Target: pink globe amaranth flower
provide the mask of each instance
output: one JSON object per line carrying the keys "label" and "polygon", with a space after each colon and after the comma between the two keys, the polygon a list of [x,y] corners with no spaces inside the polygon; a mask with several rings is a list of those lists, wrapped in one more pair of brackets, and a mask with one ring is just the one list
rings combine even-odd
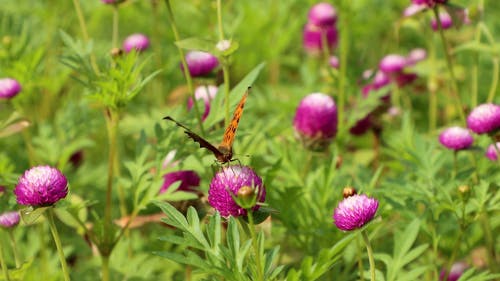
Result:
{"label": "pink globe amaranth flower", "polygon": [[469,129],[478,134],[490,133],[500,128],[500,106],[495,104],[490,103],[488,104],[482,104],[473,109],[470,113],[467,118],[467,125]]}
{"label": "pink globe amaranth flower", "polygon": [[[218,58],[208,52],[196,51],[189,51],[185,57],[189,72],[190,72],[191,76],[196,77],[205,76],[211,73],[219,64]],[[181,64],[181,69],[183,68]]]}
{"label": "pink globe amaranth flower", "polygon": [[406,58],[407,66],[411,66],[414,65],[418,62],[425,60],[427,57],[427,53],[425,49],[421,48],[412,49]]}
{"label": "pink globe amaranth flower", "polygon": [[[218,89],[218,87],[216,86],[211,85],[207,86],[200,86],[196,88],[194,93],[196,101],[197,100],[204,100],[205,110],[202,116],[202,120],[204,121],[208,115],[210,111],[210,106],[211,102],[215,97],[217,93]],[[191,110],[194,104],[193,100],[191,97],[188,99],[187,106],[188,110]]]}
{"label": "pink globe amaranth flower", "polygon": [[[303,31],[303,46],[305,50],[308,54],[315,55],[320,55],[325,45],[331,50],[337,45],[338,37],[338,33],[336,27],[332,26],[320,27],[313,24],[306,24]],[[327,42],[323,42],[325,38]]]}
{"label": "pink globe amaranth flower", "polygon": [[22,205],[41,206],[49,206],[54,204],[61,199],[65,198],[68,192],[68,183],[66,178],[58,169],[48,166],[36,166],[26,171],[19,179],[17,186],[15,187],[14,192],[17,197],[17,203]]}
{"label": "pink globe amaranth flower", "polygon": [[423,4],[416,4],[412,3],[404,10],[403,15],[403,16],[408,17],[412,16],[418,13],[427,9],[428,7],[427,5]]}
{"label": "pink globe amaranth flower", "polygon": [[446,269],[443,269],[440,274],[439,280],[442,281],[457,281],[463,273],[468,267],[467,263],[463,262],[457,262],[452,265],[452,266],[449,273],[447,278],[445,280],[446,273]]}
{"label": "pink globe amaranth flower", "polygon": [[200,182],[200,178],[196,172],[191,170],[184,170],[182,171],[177,171],[169,173],[164,176],[164,182],[159,192],[160,193],[167,191],[172,184],[179,181],[181,182],[177,190],[180,191],[193,191],[199,186]]}
{"label": "pink globe amaranth flower", "polygon": [[337,14],[335,8],[330,4],[325,2],[321,2],[311,7],[308,14],[308,22],[315,25],[320,26],[333,26],[336,22],[337,18]]}
{"label": "pink globe amaranth flower", "polygon": [[107,4],[118,4],[125,1],[126,0],[101,0],[102,3]]}
{"label": "pink globe amaranth flower", "polygon": [[400,55],[395,54],[391,54],[386,56],[380,61],[379,65],[379,69],[383,72],[387,74],[390,74],[400,72],[403,70],[407,63],[407,61],[405,57]]}
{"label": "pink globe amaranth flower", "polygon": [[150,43],[148,37],[143,34],[137,33],[135,34],[130,35],[124,40],[123,44],[123,48],[127,53],[133,50],[135,50],[139,52],[141,52],[145,50],[149,47]]}
{"label": "pink globe amaranth flower", "polygon": [[357,121],[357,123],[349,129],[349,132],[353,135],[357,136],[365,134],[372,126],[371,116],[370,114],[368,115],[362,119]]}
{"label": "pink globe amaranth flower", "polygon": [[340,202],[334,212],[333,216],[334,222],[337,228],[344,231],[349,231],[361,228],[362,227],[373,219],[378,208],[379,204],[378,200],[369,197],[363,194],[361,195],[357,194],[352,196],[351,196],[344,199]]}
{"label": "pink globe amaranth flower", "polygon": [[497,143],[489,145],[486,151],[485,156],[491,160],[493,161],[497,161],[498,159],[498,154],[500,151],[500,142],[497,142]]}
{"label": "pink globe amaranth flower", "polygon": [[401,88],[414,82],[418,77],[419,76],[415,73],[398,73],[394,78],[397,85]]}
{"label": "pink globe amaranth flower", "polygon": [[16,226],[19,223],[20,219],[20,214],[16,211],[10,211],[12,212],[7,212],[0,214],[0,227],[9,228]]}
{"label": "pink globe amaranth flower", "polygon": [[430,8],[434,7],[437,4],[444,4],[449,1],[447,0],[412,0],[412,3],[418,5],[425,5]]}
{"label": "pink globe amaranth flower", "polygon": [[10,78],[3,78],[1,79],[0,80],[0,99],[10,99],[16,96],[21,90],[21,86],[17,80]]}
{"label": "pink globe amaranth flower", "polygon": [[439,136],[439,142],[444,146],[449,149],[457,151],[469,148],[472,144],[474,140],[470,133],[467,129],[456,126],[443,130]]}
{"label": "pink globe amaranth flower", "polygon": [[[224,217],[233,216],[245,216],[247,213],[246,209],[242,208],[234,201],[233,196],[237,195],[240,188],[245,187],[252,187],[256,189],[257,193],[257,202],[265,202],[266,191],[261,178],[248,166],[226,166],[216,173],[210,184],[210,187],[208,193],[208,203],[214,208]],[[252,210],[258,210],[260,206],[257,203]]]}
{"label": "pink globe amaranth flower", "polygon": [[[441,24],[443,30],[450,29],[448,28],[452,27],[453,23],[451,16],[448,13],[442,12],[443,13],[439,13],[439,17]],[[434,31],[440,30],[439,29],[439,28],[437,20],[434,17],[431,21],[431,26]]]}
{"label": "pink globe amaranth flower", "polygon": [[312,93],[302,99],[296,111],[293,123],[296,135],[308,148],[321,150],[325,149],[336,135],[338,122],[337,118],[337,108],[333,98],[322,93]]}
{"label": "pink globe amaranth flower", "polygon": [[339,68],[339,58],[336,56],[331,56],[329,59],[329,65],[334,68],[337,69]]}

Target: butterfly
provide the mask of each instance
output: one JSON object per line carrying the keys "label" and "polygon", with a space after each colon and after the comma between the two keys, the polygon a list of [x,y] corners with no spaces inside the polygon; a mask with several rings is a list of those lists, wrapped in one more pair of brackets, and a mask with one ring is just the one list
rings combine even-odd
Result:
{"label": "butterfly", "polygon": [[234,112],[233,117],[227,128],[225,130],[223,137],[222,142],[216,147],[200,136],[198,135],[182,124],[178,122],[169,116],[162,118],[174,122],[178,126],[184,129],[188,137],[192,139],[200,145],[200,148],[204,148],[212,152],[218,161],[223,164],[232,161],[233,152],[232,150],[232,146],[235,138],[235,134],[238,127],[239,122],[242,115],[246,100],[251,87],[248,87],[247,91],[243,95]]}

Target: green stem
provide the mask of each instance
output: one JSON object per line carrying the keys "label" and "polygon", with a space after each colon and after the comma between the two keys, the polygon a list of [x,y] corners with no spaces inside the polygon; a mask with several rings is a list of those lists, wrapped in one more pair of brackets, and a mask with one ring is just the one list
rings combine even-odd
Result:
{"label": "green stem", "polygon": [[109,238],[111,236],[110,234],[112,222],[111,214],[112,210],[112,196],[113,184],[115,168],[114,169],[116,154],[117,156],[117,132],[119,117],[119,113],[111,109],[107,109],[106,114],[106,121],[108,137],[108,175],[107,180],[106,199],[105,203],[104,224],[104,228],[103,228],[105,240],[104,243],[104,251],[101,251],[101,254],[105,256],[109,256],[109,252],[108,249],[110,249],[111,242]]}
{"label": "green stem", "polygon": [[102,281],[108,281],[110,280],[109,275],[110,277],[109,270],[109,256],[101,256],[102,260],[101,269],[101,275]]}
{"label": "green stem", "polygon": [[[89,37],[85,20],[81,7],[80,2],[79,0],[73,0],[74,7],[77,15],[80,27],[83,37],[84,42],[89,42]],[[91,65],[94,71],[97,75],[100,71],[98,67],[94,53],[90,53],[90,59]]]}
{"label": "green stem", "polygon": [[458,152],[459,151],[455,150],[453,152],[453,167],[452,178],[454,179],[456,177],[458,170],[458,165],[457,156]]}
{"label": "green stem", "polygon": [[497,92],[498,82],[499,84],[500,70],[500,62],[498,57],[496,57],[492,59],[493,67],[492,84],[491,82],[490,90],[488,96],[487,102],[490,103],[492,103],[495,97],[495,93]]}
{"label": "green stem", "polygon": [[496,242],[495,241],[495,236],[492,235],[492,232],[488,216],[485,210],[483,213],[480,218],[486,242],[487,252],[488,266],[491,272],[496,272],[498,268],[496,265],[497,258],[496,255],[495,247],[494,246]]}
{"label": "green stem", "polygon": [[1,266],[4,277],[4,278],[6,281],[10,281],[11,280],[9,275],[8,268],[5,261],[3,254],[3,251],[2,244],[0,241],[0,266]]}
{"label": "green stem", "polygon": [[[224,55],[221,59],[223,75],[224,82],[225,108],[225,126],[227,127],[231,120],[230,105],[229,95],[230,91],[230,87],[229,64],[229,59]],[[219,40],[222,41],[224,40],[224,34],[222,20],[222,9],[221,0],[217,0],[217,13]]]}
{"label": "green stem", "polygon": [[261,261],[260,256],[259,245],[257,237],[255,233],[254,219],[253,218],[252,209],[250,208],[251,209],[247,209],[247,215],[249,224],[249,228],[252,241],[252,245],[253,245],[256,264],[257,269],[257,280],[260,281],[264,281],[264,279]]}
{"label": "green stem", "polygon": [[224,39],[223,27],[222,22],[222,9],[221,0],[217,0],[217,19],[218,23],[219,41],[225,40]]}
{"label": "green stem", "polygon": [[435,91],[433,89],[431,92],[430,90],[429,105],[429,130],[430,132],[434,132],[436,128],[437,122],[437,96]]}
{"label": "green stem", "polygon": [[9,239],[10,237],[11,244],[13,251],[16,267],[17,268],[19,268],[21,264],[21,263],[17,249],[17,246],[15,238],[13,233],[13,229],[11,227],[9,230],[8,228]]}
{"label": "green stem", "polygon": [[65,281],[69,281],[70,279],[69,273],[64,253],[62,247],[61,242],[56,226],[54,222],[54,212],[52,208],[49,208],[46,213],[46,216],[49,223],[50,228],[57,250],[61,265],[64,278]]}
{"label": "green stem", "polygon": [[360,242],[358,237],[356,240],[357,247],[357,252],[358,268],[360,276],[359,280],[364,280],[364,272],[363,267],[362,254]]}
{"label": "green stem", "polygon": [[[194,93],[193,81],[189,71],[185,57],[184,50],[178,46],[177,47],[180,56],[181,62],[189,93],[194,102],[193,105],[195,115],[198,121],[198,124],[200,128],[201,136],[205,135],[201,116],[200,111],[198,107]],[[167,17],[172,30],[174,35],[174,38],[176,42],[180,41],[180,37],[177,28],[173,12],[170,4],[170,0],[164,0],[167,7],[168,17]]]}
{"label": "green stem", "polygon": [[368,235],[365,230],[363,230],[361,231],[362,237],[366,247],[369,260],[370,268],[370,273],[371,281],[375,281],[375,266],[372,248],[370,243]]}
{"label": "green stem", "polygon": [[347,9],[349,1],[342,1],[341,6],[340,4],[341,10],[339,14],[342,24],[340,35],[340,45],[339,52],[340,56],[339,65],[338,95],[338,107],[337,105],[339,125],[338,131],[341,132],[349,128],[345,128],[344,124],[345,94],[346,81],[347,75],[346,76],[347,64],[347,60],[349,48],[349,24],[350,12],[348,8]]}
{"label": "green stem", "polygon": [[451,79],[451,93],[455,100],[458,112],[461,119],[465,125],[465,117],[461,100],[459,94],[456,77],[453,69],[453,65],[451,57],[449,50],[448,42],[444,34],[444,30],[439,16],[438,5],[433,8],[434,15],[438,24],[439,32],[443,46],[447,64],[448,69]]}
{"label": "green stem", "polygon": [[113,16],[112,35],[112,48],[117,47],[118,47],[119,28],[119,6],[117,5],[112,5],[113,7]]}

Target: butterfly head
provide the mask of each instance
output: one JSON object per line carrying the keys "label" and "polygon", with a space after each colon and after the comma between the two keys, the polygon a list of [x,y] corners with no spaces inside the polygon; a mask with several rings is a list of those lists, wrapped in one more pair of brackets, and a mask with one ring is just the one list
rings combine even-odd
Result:
{"label": "butterfly head", "polygon": [[225,163],[230,162],[232,159],[233,154],[232,147],[224,145],[219,145],[217,149],[219,150],[220,154],[221,155],[217,155],[217,158],[219,162]]}

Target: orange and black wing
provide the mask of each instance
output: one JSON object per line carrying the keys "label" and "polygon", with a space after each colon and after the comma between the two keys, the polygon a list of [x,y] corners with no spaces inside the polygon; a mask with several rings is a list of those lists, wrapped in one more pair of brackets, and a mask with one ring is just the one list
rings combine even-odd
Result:
{"label": "orange and black wing", "polygon": [[162,118],[173,122],[178,126],[184,129],[184,131],[188,137],[192,139],[200,145],[200,148],[204,148],[212,152],[217,159],[223,158],[224,157],[223,153],[218,150],[218,149],[203,138],[190,130],[190,129],[175,120],[169,116]]}
{"label": "orange and black wing", "polygon": [[219,146],[226,148],[227,150],[231,150],[233,142],[234,142],[236,131],[238,127],[239,122],[242,115],[246,100],[248,95],[251,88],[252,87],[248,87],[247,91],[245,92],[237,106],[234,112],[233,117],[230,123],[226,129],[224,133],[222,142]]}

